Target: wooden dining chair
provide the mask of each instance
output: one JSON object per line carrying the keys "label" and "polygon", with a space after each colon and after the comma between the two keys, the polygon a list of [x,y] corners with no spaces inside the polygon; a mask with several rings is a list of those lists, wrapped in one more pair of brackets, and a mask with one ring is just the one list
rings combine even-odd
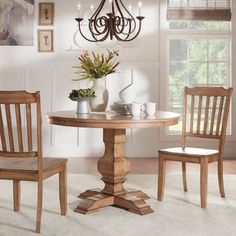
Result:
{"label": "wooden dining chair", "polygon": [[[184,191],[187,191],[186,168],[186,163],[195,163],[200,164],[200,189],[201,207],[206,209],[207,203],[208,173],[208,164],[214,162],[218,162],[218,178],[221,197],[225,197],[223,178],[223,158],[225,139],[228,117],[230,106],[230,100],[233,90],[232,88],[226,89],[219,87],[197,87],[191,88],[185,87],[184,92],[182,134],[182,147],[176,147],[159,150],[158,175],[158,192],[157,197],[159,201],[163,201],[165,178],[165,169],[166,161],[173,161],[182,162],[182,169],[183,185]],[[202,138],[203,140],[212,139],[218,140],[218,149],[216,150],[201,148],[188,147],[186,144],[186,139],[191,137],[194,138]]]}
{"label": "wooden dining chair", "polygon": [[[66,215],[67,209],[67,187],[66,183],[67,169],[67,160],[59,158],[42,158],[42,131],[40,99],[40,92],[30,93],[24,91],[0,91],[0,136],[1,140],[0,157],[0,179],[9,180],[13,180],[13,189],[14,211],[20,211],[20,181],[34,181],[38,183],[37,211],[36,224],[36,232],[39,233],[41,225],[42,206],[43,184],[43,180],[58,173],[59,175],[59,193],[61,213],[62,215]],[[34,121],[37,128],[34,136],[33,127]]]}

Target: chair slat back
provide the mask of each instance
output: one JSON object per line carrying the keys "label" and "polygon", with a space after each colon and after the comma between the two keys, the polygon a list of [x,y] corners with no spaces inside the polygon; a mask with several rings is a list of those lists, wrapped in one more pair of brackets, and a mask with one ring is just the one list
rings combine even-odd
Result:
{"label": "chair slat back", "polygon": [[189,137],[207,138],[220,139],[220,146],[222,146],[222,142],[224,141],[226,132],[228,117],[230,106],[230,99],[232,94],[233,88],[226,89],[219,87],[197,87],[191,88],[185,87],[184,94],[183,124],[183,131],[182,146],[185,147],[186,143],[186,138]]}
{"label": "chair slat back", "polygon": [[5,104],[6,116],[7,121],[8,133],[9,137],[10,149],[11,152],[14,152],[15,149],[14,146],[13,136],[12,121],[10,108],[10,104]]}
{"label": "chair slat back", "polygon": [[3,121],[2,112],[1,105],[0,107],[0,130],[1,140],[2,146],[2,150],[5,151],[7,150],[5,135],[5,131]]}
{"label": "chair slat back", "polygon": [[32,117],[31,112],[31,104],[26,104],[26,113],[27,127],[27,131],[28,145],[28,149],[31,153],[32,149],[32,122],[31,115]]}
{"label": "chair slat back", "polygon": [[[19,158],[30,157],[41,157],[42,152],[41,125],[40,92],[33,93],[29,93],[25,91],[0,91],[0,133],[1,143],[0,156],[5,157]],[[33,151],[33,144],[32,121],[32,106],[35,106],[37,123],[37,141],[36,146]],[[25,126],[22,121],[27,121]],[[26,125],[26,133],[24,129],[23,129]],[[27,140],[27,146],[25,141],[23,140]],[[15,135],[13,134],[18,133]]]}
{"label": "chair slat back", "polygon": [[18,140],[19,144],[19,151],[22,152],[23,152],[23,143],[22,128],[22,122],[21,117],[20,104],[15,104],[16,117],[17,127]]}

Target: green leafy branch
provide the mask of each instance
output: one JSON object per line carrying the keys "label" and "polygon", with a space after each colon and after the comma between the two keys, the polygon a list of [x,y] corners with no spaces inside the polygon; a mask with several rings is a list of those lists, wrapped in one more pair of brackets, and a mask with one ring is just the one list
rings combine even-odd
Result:
{"label": "green leafy branch", "polygon": [[78,57],[79,63],[80,64],[72,67],[78,70],[74,73],[80,76],[78,78],[72,80],[76,81],[81,80],[85,80],[87,79],[92,80],[104,77],[115,72],[116,69],[120,62],[115,62],[115,58],[119,56],[118,51],[112,51],[106,50],[108,51],[108,55],[101,54],[97,53],[96,55],[93,51],[90,55],[88,52],[89,51],[85,51]]}

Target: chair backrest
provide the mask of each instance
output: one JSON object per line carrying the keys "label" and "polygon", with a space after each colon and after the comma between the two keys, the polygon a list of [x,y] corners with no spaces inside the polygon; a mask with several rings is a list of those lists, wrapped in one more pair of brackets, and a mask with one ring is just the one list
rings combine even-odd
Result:
{"label": "chair backrest", "polygon": [[219,150],[223,151],[225,139],[228,117],[230,106],[230,99],[232,94],[233,88],[226,89],[219,87],[195,87],[191,88],[185,87],[184,92],[183,128],[182,135],[182,146],[185,147],[186,143],[186,137],[210,138],[219,140]]}
{"label": "chair backrest", "polygon": [[[25,91],[0,91],[0,135],[1,141],[0,156],[5,157],[18,158],[37,157],[42,160],[42,144],[41,117],[40,96],[40,92],[33,93],[29,93]],[[35,148],[37,150],[33,150],[33,131],[32,124],[34,116],[36,116],[37,138],[37,144]],[[36,114],[32,114],[32,110],[34,110]],[[39,161],[39,165],[41,166],[41,161]]]}

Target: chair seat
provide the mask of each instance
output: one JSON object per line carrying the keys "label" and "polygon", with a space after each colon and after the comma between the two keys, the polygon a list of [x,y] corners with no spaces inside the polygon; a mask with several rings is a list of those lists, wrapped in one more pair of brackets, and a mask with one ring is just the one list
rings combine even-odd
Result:
{"label": "chair seat", "polygon": [[187,147],[183,149],[182,147],[172,147],[174,148],[160,149],[159,152],[172,155],[190,156],[206,157],[209,156],[215,156],[219,154],[219,152],[218,150],[206,149],[199,148]]}
{"label": "chair seat", "polygon": [[[38,172],[38,159],[37,157],[31,158],[10,158],[0,157],[0,173],[1,171],[5,171],[32,172]],[[65,164],[67,161],[67,159],[57,158],[43,158],[43,172],[50,170],[52,168]]]}

